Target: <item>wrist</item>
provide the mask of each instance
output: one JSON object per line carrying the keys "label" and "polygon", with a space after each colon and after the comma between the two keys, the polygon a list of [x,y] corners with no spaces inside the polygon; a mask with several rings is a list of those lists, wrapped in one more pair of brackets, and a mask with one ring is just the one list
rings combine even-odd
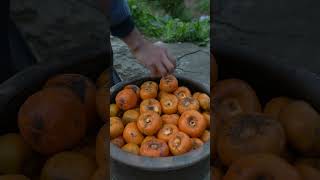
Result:
{"label": "wrist", "polygon": [[127,36],[122,39],[127,45],[131,52],[135,53],[136,52],[140,49],[141,49],[141,47],[145,45],[146,42],[147,44],[147,41],[139,31],[135,28],[132,32],[130,32],[128,36]]}

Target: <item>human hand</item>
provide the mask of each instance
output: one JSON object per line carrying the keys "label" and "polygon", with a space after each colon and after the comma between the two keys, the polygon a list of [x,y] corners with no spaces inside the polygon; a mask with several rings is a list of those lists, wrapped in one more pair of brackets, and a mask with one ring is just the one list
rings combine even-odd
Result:
{"label": "human hand", "polygon": [[150,70],[152,76],[164,76],[168,74],[172,74],[175,69],[176,65],[176,60],[167,50],[167,49],[157,44],[154,44],[146,40],[144,40],[140,46],[132,52],[133,54],[140,63]]}
{"label": "human hand", "polygon": [[128,46],[132,53],[140,63],[150,70],[152,76],[164,76],[173,72],[176,66],[176,59],[172,56],[170,54],[167,50],[167,49],[162,46],[161,47],[161,43],[158,43],[154,44],[144,38],[137,29],[134,29],[131,33],[126,36],[123,40]]}

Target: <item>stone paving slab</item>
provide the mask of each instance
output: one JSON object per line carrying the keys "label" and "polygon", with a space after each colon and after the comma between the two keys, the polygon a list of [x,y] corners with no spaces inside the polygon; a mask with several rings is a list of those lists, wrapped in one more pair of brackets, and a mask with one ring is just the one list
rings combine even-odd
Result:
{"label": "stone paving slab", "polygon": [[211,42],[222,42],[234,47],[251,51],[268,59],[286,64],[292,65],[298,68],[304,68],[315,73],[320,74],[320,48],[319,44],[320,38],[319,33],[320,29],[319,18],[319,9],[320,1],[315,1],[285,0],[281,1],[275,0],[262,1],[246,0],[241,1],[227,0],[215,0],[211,7],[211,16],[214,17],[212,26]]}
{"label": "stone paving slab", "polygon": [[[177,67],[174,73],[191,78],[202,83],[206,85],[210,85],[210,60],[209,47],[200,47],[191,43],[177,43],[173,44],[163,44],[169,51],[173,56],[177,58]],[[126,45],[120,40],[116,38],[111,38],[112,47],[113,47],[114,58],[113,62],[115,70],[117,71],[119,75],[122,80],[128,80],[145,76],[149,76],[149,71],[137,62],[136,60],[129,51]]]}

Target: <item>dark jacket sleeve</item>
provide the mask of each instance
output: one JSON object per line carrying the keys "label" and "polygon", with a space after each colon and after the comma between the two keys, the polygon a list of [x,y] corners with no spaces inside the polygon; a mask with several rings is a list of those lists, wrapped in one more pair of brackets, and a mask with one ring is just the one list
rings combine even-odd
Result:
{"label": "dark jacket sleeve", "polygon": [[127,0],[112,0],[111,3],[112,3],[111,8],[112,6],[111,13],[111,34],[120,38],[122,38],[128,35],[134,28],[134,24],[128,4]]}

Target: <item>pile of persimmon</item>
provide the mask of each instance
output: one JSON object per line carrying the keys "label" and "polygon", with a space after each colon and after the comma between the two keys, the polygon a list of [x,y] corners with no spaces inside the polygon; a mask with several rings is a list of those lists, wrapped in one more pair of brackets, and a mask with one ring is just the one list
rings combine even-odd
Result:
{"label": "pile of persimmon", "polygon": [[[313,106],[306,101],[283,96],[271,98],[263,105],[253,88],[245,81],[238,79],[220,79],[215,82],[211,83],[211,87],[213,127],[211,150],[212,179],[218,180],[222,179],[227,180],[271,179],[279,180],[284,179],[305,180],[314,179],[320,179],[320,115]],[[215,77],[217,72],[213,72]],[[216,67],[214,59],[214,65]]]}
{"label": "pile of persimmon", "polygon": [[107,113],[107,85],[108,81],[107,70],[99,76],[96,84],[86,77],[79,74],[60,74],[52,77],[47,80],[42,88],[27,98],[20,108],[18,115],[18,123],[19,132],[13,132],[6,134],[0,136],[0,179],[7,180],[13,179],[18,180],[40,179],[42,180],[65,179],[90,180],[103,180],[107,178],[107,153],[107,126],[106,121]]}
{"label": "pile of persimmon", "polygon": [[190,87],[180,86],[176,76],[170,75],[161,78],[159,84],[154,81],[147,81],[142,83],[140,87],[134,84],[127,85],[116,94],[115,103],[110,105],[110,141],[123,150],[133,154],[150,157],[161,157],[181,155],[201,147],[205,143],[210,140],[210,99],[208,95],[202,92],[192,92]]}

